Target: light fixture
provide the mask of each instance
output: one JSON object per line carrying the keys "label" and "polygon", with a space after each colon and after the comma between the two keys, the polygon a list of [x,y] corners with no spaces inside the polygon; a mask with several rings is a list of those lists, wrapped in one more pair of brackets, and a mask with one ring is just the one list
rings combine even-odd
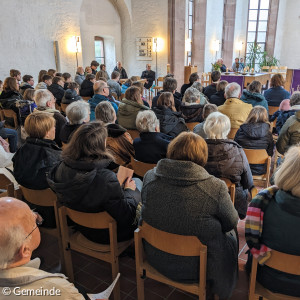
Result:
{"label": "light fixture", "polygon": [[76,53],[76,58],[77,68],[78,66],[78,53],[82,51],[81,46],[81,41],[80,36],[73,36],[69,39],[68,44],[68,50],[71,52]]}
{"label": "light fixture", "polygon": [[243,48],[243,44],[245,44],[241,41],[239,41],[238,43],[237,41],[236,48],[239,52],[239,59],[240,57],[240,52]]}
{"label": "light fixture", "polygon": [[164,44],[164,42],[162,38],[156,37],[154,38],[153,39],[153,46],[152,48],[156,55],[156,75],[158,78],[157,71],[157,53],[161,51],[162,51]]}
{"label": "light fixture", "polygon": [[217,59],[217,53],[220,49],[220,41],[218,40],[214,40],[212,44],[212,50],[216,52],[215,57],[216,55],[215,59]]}
{"label": "light fixture", "polygon": [[185,50],[186,52],[190,52],[191,50],[191,41],[192,43],[191,38],[190,40],[189,38],[185,40]]}

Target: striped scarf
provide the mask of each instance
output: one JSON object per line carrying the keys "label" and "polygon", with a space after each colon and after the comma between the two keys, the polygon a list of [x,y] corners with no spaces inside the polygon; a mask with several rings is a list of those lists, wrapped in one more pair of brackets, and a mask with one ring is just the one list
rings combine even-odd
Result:
{"label": "striped scarf", "polygon": [[271,254],[271,249],[265,245],[261,243],[261,238],[263,227],[263,219],[265,210],[269,203],[269,202],[273,200],[278,188],[277,186],[272,186],[258,193],[252,200],[248,207],[245,225],[245,235],[246,241],[250,249],[251,254],[256,258],[261,265],[270,258]]}

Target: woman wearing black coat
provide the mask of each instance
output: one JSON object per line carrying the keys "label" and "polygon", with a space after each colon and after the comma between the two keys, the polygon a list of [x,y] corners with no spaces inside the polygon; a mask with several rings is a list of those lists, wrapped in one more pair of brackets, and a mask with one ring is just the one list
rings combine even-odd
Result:
{"label": "woman wearing black coat", "polygon": [[[268,121],[268,113],[266,109],[262,106],[255,106],[251,111],[245,123],[241,125],[236,134],[234,140],[241,146],[246,149],[265,149],[269,156],[273,156],[274,143],[269,122]],[[251,170],[253,175],[260,175],[265,173],[265,165],[250,165]]]}
{"label": "woman wearing black coat", "polygon": [[91,74],[87,74],[86,78],[82,83],[80,89],[80,96],[85,97],[93,97],[94,93],[93,88],[94,83],[96,82],[95,75]]}
{"label": "woman wearing black coat", "polygon": [[[48,180],[50,187],[57,193],[58,199],[62,204],[72,209],[83,212],[92,213],[107,211],[117,222],[117,233],[119,242],[132,238],[136,227],[135,220],[137,206],[140,200],[140,192],[136,189],[136,185],[132,178],[128,178],[125,183],[123,188],[120,184],[115,173],[111,171],[116,165],[112,166],[113,161],[113,157],[106,149],[106,145],[107,131],[105,125],[101,122],[92,122],[80,126],[74,134],[62,154],[63,161],[59,164],[50,172]],[[88,239],[94,242],[103,243],[109,243],[109,235],[108,230],[97,230],[78,226],[77,229]]]}
{"label": "woman wearing black coat", "polygon": [[160,128],[161,132],[166,134],[172,137],[175,137],[181,133],[181,132],[188,131],[188,129],[183,118],[181,117],[181,113],[177,112],[174,105],[174,98],[171,92],[164,92],[159,96],[157,104],[158,106],[153,109],[160,123]]}

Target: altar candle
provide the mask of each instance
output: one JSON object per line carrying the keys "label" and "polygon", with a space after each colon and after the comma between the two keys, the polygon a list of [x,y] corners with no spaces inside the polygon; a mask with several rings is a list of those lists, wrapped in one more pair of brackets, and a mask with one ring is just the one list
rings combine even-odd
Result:
{"label": "altar candle", "polygon": [[252,68],[251,71],[251,73],[254,73],[254,68]]}
{"label": "altar candle", "polygon": [[226,73],[228,73],[228,68],[226,68]]}

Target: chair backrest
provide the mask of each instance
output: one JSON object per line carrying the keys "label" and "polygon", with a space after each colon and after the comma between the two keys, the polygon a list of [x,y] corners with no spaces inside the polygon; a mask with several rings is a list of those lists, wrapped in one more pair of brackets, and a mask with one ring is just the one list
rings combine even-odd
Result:
{"label": "chair backrest", "polygon": [[23,195],[27,201],[33,204],[41,206],[53,206],[55,205],[57,201],[57,197],[56,195],[50,188],[42,190],[35,190],[29,189],[23,186],[20,186]]}
{"label": "chair backrest", "polygon": [[18,121],[17,115],[16,112],[11,109],[2,109],[1,112],[1,120],[3,121],[7,119],[12,119],[14,124],[12,127],[9,123],[10,122],[5,122],[5,127],[13,129],[18,129],[19,126]]}
{"label": "chair backrest", "polygon": [[224,178],[219,178],[226,183],[228,190],[230,194],[230,198],[231,198],[233,205],[235,201],[235,192],[236,186],[233,182],[232,183],[230,179]]}
{"label": "chair backrest", "polygon": [[249,164],[265,164],[268,162],[268,158],[269,158],[268,154],[265,149],[244,149],[244,151],[247,157]]}
{"label": "chair backrest", "polygon": [[155,85],[159,86],[163,86],[164,77],[158,77],[156,81],[157,84]]}
{"label": "chair backrest", "polygon": [[232,139],[233,140],[239,128],[231,128],[231,129],[228,135],[228,139]]}
{"label": "chair backrest", "polygon": [[118,81],[122,84],[123,84],[128,80],[126,79],[121,79]]}
{"label": "chair backrest", "polygon": [[193,131],[194,127],[200,123],[198,122],[193,122],[189,123],[186,123],[186,125],[190,131]]}
{"label": "chair backrest", "polygon": [[287,66],[280,66],[279,68],[279,72],[285,72],[286,74],[287,70]]}
{"label": "chair backrest", "polygon": [[279,108],[280,107],[272,106],[268,106],[269,114],[270,115],[272,116]]}
{"label": "chair backrest", "polygon": [[14,197],[14,186],[11,180],[4,175],[5,174],[0,174],[0,189],[5,190],[7,191],[5,193],[1,193],[0,196],[2,196],[2,197],[7,195],[9,197]]}
{"label": "chair backrest", "polygon": [[66,109],[69,104],[67,104],[61,103],[61,110],[64,112],[66,112]]}
{"label": "chair backrest", "polygon": [[131,164],[130,162],[132,169],[133,169],[135,174],[141,177],[143,177],[147,171],[148,171],[156,167],[156,164],[153,164],[141,162],[136,160],[132,157],[131,158]]}
{"label": "chair backrest", "polygon": [[262,71],[269,72],[270,68],[269,66],[263,66],[261,69]]}
{"label": "chair backrest", "polygon": [[137,130],[128,129],[127,131],[131,136],[133,140],[136,138],[140,137],[140,132]]}

